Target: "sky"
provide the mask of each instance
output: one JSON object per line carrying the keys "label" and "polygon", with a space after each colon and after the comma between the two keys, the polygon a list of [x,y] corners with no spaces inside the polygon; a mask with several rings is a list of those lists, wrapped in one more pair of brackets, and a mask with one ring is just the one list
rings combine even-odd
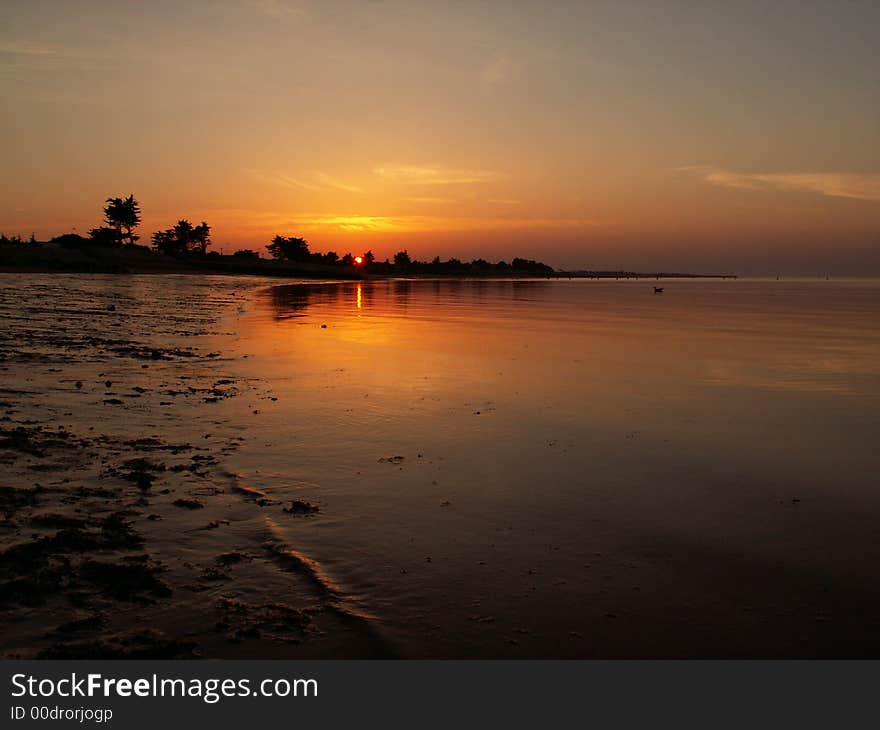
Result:
{"label": "sky", "polygon": [[211,224],[215,249],[263,248],[275,234],[305,236],[315,251],[359,252],[371,248],[380,260],[405,247],[414,258],[537,258],[558,267],[656,269],[710,272],[880,275],[880,2],[674,2],[476,2],[249,0],[119,2],[106,0],[4,0],[0,5],[0,125],[3,171],[0,181],[0,232],[40,238],[98,226],[105,197],[134,193],[143,208],[142,240],[184,218]]}

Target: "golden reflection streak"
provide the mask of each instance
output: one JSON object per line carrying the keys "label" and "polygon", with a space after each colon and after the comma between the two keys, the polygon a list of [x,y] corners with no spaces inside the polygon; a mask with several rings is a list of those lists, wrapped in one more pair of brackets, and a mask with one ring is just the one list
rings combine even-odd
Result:
{"label": "golden reflection streak", "polygon": [[357,293],[356,302],[357,309],[360,310],[362,307],[362,289],[361,284],[358,283],[356,293]]}

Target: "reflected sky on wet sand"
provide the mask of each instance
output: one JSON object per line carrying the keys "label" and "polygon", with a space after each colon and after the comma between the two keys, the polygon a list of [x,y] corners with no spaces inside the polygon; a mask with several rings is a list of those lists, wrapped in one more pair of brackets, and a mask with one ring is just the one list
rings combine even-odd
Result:
{"label": "reflected sky on wet sand", "polygon": [[878,607],[870,566],[879,551],[875,525],[880,348],[880,285],[869,281],[666,281],[663,294],[654,294],[652,280],[633,281],[401,281],[273,286],[260,291],[236,321],[236,348],[250,377],[266,379],[278,399],[251,418],[243,403],[229,402],[249,441],[230,461],[243,481],[279,498],[302,498],[322,506],[318,518],[279,523],[284,538],[315,560],[407,654],[415,656],[575,656],[810,655],[856,645],[861,616]]}

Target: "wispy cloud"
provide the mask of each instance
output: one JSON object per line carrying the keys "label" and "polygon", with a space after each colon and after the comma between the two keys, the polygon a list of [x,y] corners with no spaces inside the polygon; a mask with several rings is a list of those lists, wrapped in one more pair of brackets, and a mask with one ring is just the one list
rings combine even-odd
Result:
{"label": "wispy cloud", "polygon": [[443,204],[458,203],[459,201],[455,199],[443,197],[430,197],[419,196],[415,197],[405,197],[401,199],[406,202],[410,202],[432,204]]}
{"label": "wispy cloud", "polygon": [[578,218],[510,218],[488,217],[455,217],[408,215],[394,216],[364,215],[322,215],[299,215],[292,223],[304,230],[332,230],[352,232],[384,231],[395,232],[460,231],[530,230],[549,230],[586,228],[598,225],[597,221]]}
{"label": "wispy cloud", "polygon": [[351,215],[327,215],[302,216],[297,218],[296,223],[308,230],[333,230],[349,232],[385,231],[401,228],[401,221],[393,217],[385,216],[361,215],[357,214]]}
{"label": "wispy cloud", "polygon": [[452,185],[490,182],[503,178],[501,174],[494,171],[484,170],[418,166],[414,165],[387,165],[374,168],[374,174],[392,182],[414,185]]}
{"label": "wispy cloud", "polygon": [[441,227],[452,230],[541,230],[578,229],[591,228],[602,224],[598,220],[579,217],[575,218],[507,217],[482,217],[480,218],[462,218],[440,219]]}
{"label": "wispy cloud", "polygon": [[322,172],[314,172],[309,174],[307,178],[295,177],[287,173],[278,171],[255,169],[249,169],[248,173],[262,182],[315,192],[327,192],[331,190],[339,190],[352,193],[364,193],[363,189],[336,179]]}
{"label": "wispy cloud", "polygon": [[258,210],[234,208],[215,208],[207,211],[212,220],[221,221],[228,229],[252,232],[274,231],[279,232],[311,233],[333,231],[340,232],[365,232],[403,229],[406,219],[389,216],[354,213],[326,213],[304,212],[294,214],[276,210]]}
{"label": "wispy cloud", "polygon": [[722,187],[760,191],[778,191],[807,192],[832,197],[841,197],[872,201],[880,201],[880,174],[868,174],[837,172],[780,172],[746,173],[705,166],[678,168],[696,174],[706,181]]}
{"label": "wispy cloud", "polygon": [[407,233],[450,231],[543,230],[573,230],[589,228],[601,225],[601,221],[583,218],[466,217],[427,215],[382,215],[363,212],[325,213],[302,212],[292,215],[287,212],[262,210],[224,209],[205,210],[211,221],[219,221],[232,230],[256,232],[287,231],[314,234],[334,232],[368,233],[372,232]]}
{"label": "wispy cloud", "polygon": [[[500,173],[488,170],[460,169],[406,165],[392,165],[373,168],[373,173],[387,182],[406,185],[429,186],[457,185],[488,182],[504,178]],[[360,195],[365,192],[363,188],[339,179],[321,171],[310,171],[296,176],[284,171],[260,169],[248,169],[248,173],[262,182],[316,192],[341,191]],[[440,196],[416,196],[408,199],[414,202],[456,202]]]}
{"label": "wispy cloud", "polygon": [[506,205],[512,205],[510,206],[520,205],[522,201],[514,199],[489,199],[487,202],[495,204]]}
{"label": "wispy cloud", "polygon": [[320,182],[329,187],[336,189],[354,193],[363,193],[364,189],[340,181],[324,173],[319,172],[314,175]]}
{"label": "wispy cloud", "polygon": [[298,188],[315,192],[321,192],[323,189],[319,185],[298,179],[283,173],[275,173],[275,180],[281,184],[290,187]]}

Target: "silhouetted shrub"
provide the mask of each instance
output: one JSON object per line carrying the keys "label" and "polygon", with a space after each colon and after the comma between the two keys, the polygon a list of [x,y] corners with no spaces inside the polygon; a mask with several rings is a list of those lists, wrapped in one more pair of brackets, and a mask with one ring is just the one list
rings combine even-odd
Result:
{"label": "silhouetted shrub", "polygon": [[49,242],[57,244],[65,248],[80,248],[93,245],[90,239],[75,233],[67,233],[51,238]]}
{"label": "silhouetted shrub", "polygon": [[277,260],[298,261],[308,261],[311,257],[308,243],[304,238],[296,237],[285,237],[280,235],[276,235],[271,243],[266,247],[272,258]]}
{"label": "silhouetted shrub", "polygon": [[121,234],[116,228],[106,227],[100,227],[89,230],[89,245],[101,247],[113,247],[121,244]]}
{"label": "silhouetted shrub", "polygon": [[532,260],[520,258],[514,258],[511,265],[512,268],[520,272],[527,272],[537,274],[545,274],[552,273],[553,269],[548,265]]}

